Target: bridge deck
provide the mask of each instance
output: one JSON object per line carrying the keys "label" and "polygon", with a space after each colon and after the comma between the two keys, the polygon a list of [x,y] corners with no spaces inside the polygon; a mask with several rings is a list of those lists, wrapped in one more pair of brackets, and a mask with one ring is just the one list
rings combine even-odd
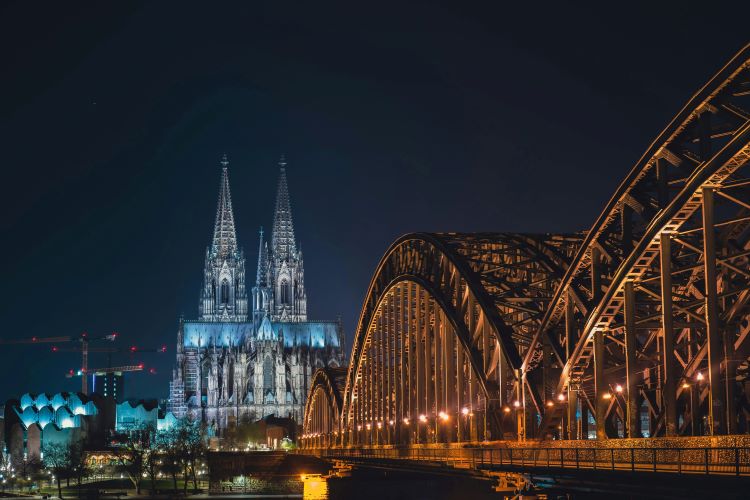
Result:
{"label": "bridge deck", "polygon": [[609,471],[744,476],[750,476],[750,448],[741,447],[683,448],[609,448],[575,447],[556,448],[550,447],[497,448],[477,447],[450,448],[407,447],[389,448],[364,448],[310,449],[301,451],[326,458],[349,459],[366,458],[440,463],[459,468],[501,470],[567,469]]}

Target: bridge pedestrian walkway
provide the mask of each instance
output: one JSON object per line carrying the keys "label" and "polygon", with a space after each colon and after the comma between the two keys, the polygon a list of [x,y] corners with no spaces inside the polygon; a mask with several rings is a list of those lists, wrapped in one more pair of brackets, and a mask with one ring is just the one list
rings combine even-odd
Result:
{"label": "bridge pedestrian walkway", "polygon": [[494,446],[434,447],[428,446],[335,448],[306,449],[299,452],[331,459],[400,460],[448,465],[457,468],[485,470],[530,471],[548,469],[668,473],[676,474],[737,476],[750,477],[750,447],[643,447],[602,447],[580,446],[550,447],[531,442],[529,446],[508,447]]}

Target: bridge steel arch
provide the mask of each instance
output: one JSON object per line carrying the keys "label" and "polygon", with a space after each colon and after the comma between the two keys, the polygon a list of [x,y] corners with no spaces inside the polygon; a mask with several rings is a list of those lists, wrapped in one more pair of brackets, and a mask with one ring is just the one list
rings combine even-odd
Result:
{"label": "bridge steel arch", "polygon": [[344,389],[336,446],[354,446],[488,440],[564,438],[571,439],[736,434],[750,430],[750,167],[750,45],[744,48],[696,93],[655,140],[625,178],[589,230],[571,235],[421,233],[403,236],[388,249],[372,278],[360,316]]}
{"label": "bridge steel arch", "polygon": [[335,444],[340,432],[340,419],[342,408],[342,395],[347,373],[346,367],[325,367],[317,370],[313,377],[306,401],[301,442],[303,447],[326,447]]}
{"label": "bridge steel arch", "polygon": [[537,306],[551,297],[580,236],[489,234],[419,234],[405,235],[393,244],[381,261],[371,282],[356,332],[343,400],[341,445],[376,445],[497,439],[518,432],[514,416],[500,410],[503,405],[519,405],[519,377],[522,358],[543,311]]}
{"label": "bridge steel arch", "polygon": [[748,341],[748,273],[750,206],[750,68],[750,46],[745,47],[699,90],[651,145],[619,187],[581,244],[550,304],[526,354],[522,367],[525,390],[533,390],[532,375],[541,367],[535,355],[547,338],[568,347],[553,391],[568,404],[554,405],[542,414],[526,415],[539,421],[533,436],[561,435],[571,438],[584,438],[595,430],[586,428],[593,421],[597,438],[721,434],[747,431],[747,386],[738,382],[738,365],[746,364],[750,349]]}

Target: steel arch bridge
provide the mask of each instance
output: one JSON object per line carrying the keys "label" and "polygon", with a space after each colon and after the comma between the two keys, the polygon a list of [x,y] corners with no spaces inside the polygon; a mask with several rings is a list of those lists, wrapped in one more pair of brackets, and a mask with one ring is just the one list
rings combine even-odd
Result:
{"label": "steel arch bridge", "polygon": [[[739,434],[749,432],[750,286],[750,46],[744,48],[695,94],[643,154],[589,229],[578,234],[409,234],[396,241],[383,256],[370,283],[358,323],[343,391],[335,395],[325,374],[317,377],[308,397],[303,433],[303,445],[350,446],[487,441],[506,438],[521,439],[565,438],[569,439]],[[310,417],[327,415],[326,424]]]}

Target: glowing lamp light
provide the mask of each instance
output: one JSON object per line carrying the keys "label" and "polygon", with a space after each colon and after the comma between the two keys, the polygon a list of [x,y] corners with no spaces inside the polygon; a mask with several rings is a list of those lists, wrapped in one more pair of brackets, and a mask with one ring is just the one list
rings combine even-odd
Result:
{"label": "glowing lamp light", "polygon": [[612,394],[608,392],[606,393],[604,393],[602,397],[603,399],[608,400],[612,398]]}
{"label": "glowing lamp light", "polygon": [[371,427],[371,423],[367,423],[366,425],[366,429],[369,430],[371,430],[372,426]]}
{"label": "glowing lamp light", "polygon": [[378,429],[382,429],[382,422],[377,422],[377,427]]}
{"label": "glowing lamp light", "polygon": [[516,408],[519,408],[521,405],[519,401],[517,400],[513,402],[513,406]]}
{"label": "glowing lamp light", "polygon": [[506,406],[503,409],[504,412],[506,413],[510,413],[511,411],[510,407]]}
{"label": "glowing lamp light", "polygon": [[467,407],[463,407],[461,410],[461,413],[465,416],[469,414],[469,409]]}
{"label": "glowing lamp light", "polygon": [[691,386],[686,382],[682,384],[682,388],[685,389],[687,389]]}
{"label": "glowing lamp light", "polygon": [[704,374],[703,376],[702,372],[698,372],[696,376],[696,380],[700,381],[704,380]]}
{"label": "glowing lamp light", "polygon": [[551,401],[547,401],[546,405],[549,407],[553,407],[554,405],[554,403],[550,400]]}
{"label": "glowing lamp light", "polygon": [[404,418],[403,421],[404,424],[408,426],[410,423],[410,422],[409,418]]}
{"label": "glowing lamp light", "polygon": [[561,393],[561,394],[558,395],[557,399],[561,402],[565,400],[565,395]]}
{"label": "glowing lamp light", "polygon": [[390,427],[391,426],[395,425],[395,420],[390,420],[389,423]]}
{"label": "glowing lamp light", "polygon": [[445,412],[441,411],[440,413],[439,411],[438,417],[444,422],[449,420],[449,415]]}
{"label": "glowing lamp light", "polygon": [[361,431],[362,429],[362,425],[358,425],[357,428],[358,431]]}
{"label": "glowing lamp light", "polygon": [[623,387],[619,384],[617,384],[615,388],[615,391],[618,393],[622,393],[623,391]]}
{"label": "glowing lamp light", "polygon": [[419,421],[424,423],[425,422],[427,421],[427,417],[423,414],[419,415]]}

